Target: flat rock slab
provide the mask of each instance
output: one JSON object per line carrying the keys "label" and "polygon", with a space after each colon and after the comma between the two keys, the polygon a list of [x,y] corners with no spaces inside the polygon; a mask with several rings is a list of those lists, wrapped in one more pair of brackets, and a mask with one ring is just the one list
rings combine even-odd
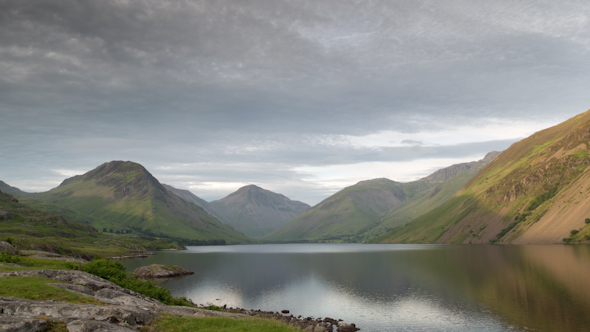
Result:
{"label": "flat rock slab", "polygon": [[22,318],[47,317],[51,319],[69,322],[77,320],[92,320],[109,322],[128,327],[133,327],[142,326],[151,323],[159,314],[157,307],[148,307],[142,308],[135,306],[127,306],[121,305],[109,306],[82,304],[74,304],[55,301],[38,301],[16,298],[8,298],[0,297],[0,312],[4,315],[14,316]]}
{"label": "flat rock slab", "polygon": [[29,318],[17,317],[4,315],[0,315],[0,331],[9,332],[33,332],[42,331],[46,328],[48,324],[45,320]]}
{"label": "flat rock slab", "polygon": [[143,279],[162,278],[170,278],[174,277],[187,275],[194,274],[194,272],[189,271],[181,267],[175,266],[173,265],[169,266],[158,264],[152,264],[150,265],[137,268],[132,274],[133,275]]}
{"label": "flat rock slab", "polygon": [[[164,306],[161,302],[133,291],[119,286],[111,282],[99,277],[82,271],[72,270],[25,270],[23,271],[15,271],[0,273],[0,277],[13,276],[21,277],[34,276],[43,277],[68,283],[70,284],[82,286],[92,291],[97,292],[104,289],[110,289],[118,292],[122,294],[126,294],[141,301],[142,304],[154,306]],[[86,295],[91,295],[87,291],[81,288],[74,288],[72,287],[67,290],[84,293]],[[123,299],[116,304],[128,304],[127,300]],[[97,299],[106,303],[111,303],[108,301],[104,301],[100,298]],[[68,287],[66,286],[56,286],[59,287]],[[92,296],[97,295],[94,292]]]}
{"label": "flat rock slab", "polygon": [[137,332],[131,329],[105,322],[90,320],[76,320],[67,324],[67,328],[69,332],[132,332],[130,331]]}
{"label": "flat rock slab", "polygon": [[28,256],[32,258],[39,258],[44,259],[64,261],[78,263],[85,263],[89,261],[82,258],[77,258],[73,257],[45,251],[35,250],[21,250],[20,253],[22,255]]}

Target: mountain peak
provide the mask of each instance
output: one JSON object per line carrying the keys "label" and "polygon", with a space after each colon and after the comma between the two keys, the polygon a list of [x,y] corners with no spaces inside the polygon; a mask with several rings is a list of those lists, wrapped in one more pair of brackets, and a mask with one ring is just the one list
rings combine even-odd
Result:
{"label": "mountain peak", "polygon": [[385,178],[376,178],[374,179],[366,180],[358,182],[356,185],[371,184],[393,184],[398,182]]}

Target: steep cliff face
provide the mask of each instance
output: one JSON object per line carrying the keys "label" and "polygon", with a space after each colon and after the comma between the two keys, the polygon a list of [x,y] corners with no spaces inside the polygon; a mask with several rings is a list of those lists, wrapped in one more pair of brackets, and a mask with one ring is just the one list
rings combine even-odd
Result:
{"label": "steep cliff face", "polygon": [[590,214],[589,188],[590,184],[588,145],[590,141],[590,111],[581,114],[565,122],[537,133],[513,145],[497,157],[468,182],[466,186],[447,202],[438,208],[379,238],[378,242],[495,243],[560,243],[574,233],[571,241],[585,240],[590,231],[584,221]]}
{"label": "steep cliff face", "polygon": [[235,192],[222,199],[211,202],[204,208],[209,209],[225,223],[232,226],[237,230],[249,236],[256,237],[260,237],[266,235],[280,227],[293,218],[311,207],[306,204],[298,201],[294,201],[284,196],[259,187],[254,185],[250,185],[240,188]]}

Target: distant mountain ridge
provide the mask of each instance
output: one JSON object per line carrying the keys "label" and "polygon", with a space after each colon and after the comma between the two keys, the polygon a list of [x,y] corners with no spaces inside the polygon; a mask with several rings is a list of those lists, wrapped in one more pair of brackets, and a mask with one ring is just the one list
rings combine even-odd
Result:
{"label": "distant mountain ridge", "polygon": [[378,238],[376,242],[399,243],[489,243],[542,244],[588,241],[590,237],[590,227],[584,220],[590,217],[590,155],[588,147],[590,140],[590,110],[558,125],[538,132],[514,144],[503,152],[484,168],[448,201],[430,212],[416,218],[403,227],[394,230]]}
{"label": "distant mountain ridge", "polygon": [[29,194],[28,198],[61,207],[89,216],[93,225],[99,229],[110,228],[141,231],[150,234],[201,241],[222,240],[228,243],[251,243],[250,239],[222,223],[209,214],[202,208],[179,197],[167,189],[140,164],[127,161],[113,161],[101,165],[85,174],[66,179],[58,187],[43,193]]}
{"label": "distant mountain ridge", "polygon": [[25,196],[29,194],[29,193],[23,191],[18,188],[14,187],[11,186],[2,181],[0,181],[0,191],[7,193],[11,195],[18,196]]}
{"label": "distant mountain ridge", "polygon": [[[481,168],[494,159],[498,152],[490,152],[481,161],[453,165],[435,172],[428,176],[413,182],[405,183],[400,183],[384,178],[362,181],[352,186],[343,189],[290,221],[284,226],[267,236],[264,240],[277,241],[320,241],[327,240],[348,239],[352,241],[367,240],[386,232],[388,228],[394,228],[409,220],[414,213],[423,213],[443,203],[445,199],[450,197],[456,192]],[[460,185],[444,185],[454,179]],[[394,212],[399,209],[405,212],[398,215]]]}
{"label": "distant mountain ridge", "polygon": [[281,194],[278,194],[254,185],[250,185],[240,188],[235,192],[222,199],[210,202],[205,208],[211,210],[214,215],[218,216],[226,223],[230,225],[240,232],[252,237],[261,237],[275,230],[304,211],[311,207],[306,204],[298,201],[294,201]]}

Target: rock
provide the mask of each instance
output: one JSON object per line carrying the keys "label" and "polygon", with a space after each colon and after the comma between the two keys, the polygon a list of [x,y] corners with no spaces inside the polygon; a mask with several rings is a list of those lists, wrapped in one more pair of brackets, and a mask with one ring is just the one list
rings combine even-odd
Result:
{"label": "rock", "polygon": [[68,284],[58,283],[46,283],[49,285],[70,291],[71,292],[77,293],[81,295],[91,296],[95,296],[95,291],[87,287],[79,285]]}
{"label": "rock", "polygon": [[138,306],[152,306],[154,305],[153,301],[148,301],[144,299],[121,292],[113,289],[104,288],[94,293],[94,298],[100,301],[111,304],[125,305]]}
{"label": "rock", "polygon": [[92,320],[103,321],[134,328],[138,326],[142,326],[151,323],[159,314],[156,307],[146,307],[142,308],[135,306],[127,306],[123,305],[111,306],[80,304],[74,304],[55,301],[38,301],[16,298],[10,298],[0,297],[0,311],[3,315],[9,315],[28,319],[36,317],[45,317],[52,319],[68,322],[79,320]]}
{"label": "rock", "polygon": [[105,322],[90,320],[76,320],[67,324],[67,328],[69,332],[126,332],[135,331],[130,329]]}
{"label": "rock", "polygon": [[6,211],[0,211],[0,220],[8,220],[12,218],[13,216],[12,214]]}
{"label": "rock", "polygon": [[361,329],[357,328],[355,324],[351,324],[343,323],[344,324],[340,324],[337,329],[338,332],[352,332],[360,330]]}
{"label": "rock", "polygon": [[140,267],[135,270],[132,274],[133,275],[143,279],[160,278],[168,278],[187,275],[194,274],[194,272],[189,271],[183,268],[176,266],[169,266],[158,264],[152,264],[152,265]]}
{"label": "rock", "polygon": [[37,250],[20,250],[20,254],[34,258],[48,259],[55,260],[71,262],[78,263],[85,263],[89,261],[82,258],[77,258],[63,255],[55,253]]}
{"label": "rock", "polygon": [[111,282],[99,277],[82,271],[72,270],[25,270],[23,271],[15,271],[0,273],[0,277],[11,276],[19,276],[23,277],[28,276],[36,276],[43,277],[77,285],[85,286],[87,288],[94,291],[99,291],[103,289],[110,289],[133,296],[134,297],[145,301],[149,303],[153,306],[161,306],[165,305],[156,300],[128,289],[119,286]]}
{"label": "rock", "polygon": [[19,251],[13,246],[9,243],[5,241],[0,241],[0,252],[9,253],[7,254],[15,255],[19,254]]}
{"label": "rock", "polygon": [[3,315],[0,315],[0,331],[11,332],[32,332],[43,331],[48,325],[46,321],[41,319],[26,318]]}

